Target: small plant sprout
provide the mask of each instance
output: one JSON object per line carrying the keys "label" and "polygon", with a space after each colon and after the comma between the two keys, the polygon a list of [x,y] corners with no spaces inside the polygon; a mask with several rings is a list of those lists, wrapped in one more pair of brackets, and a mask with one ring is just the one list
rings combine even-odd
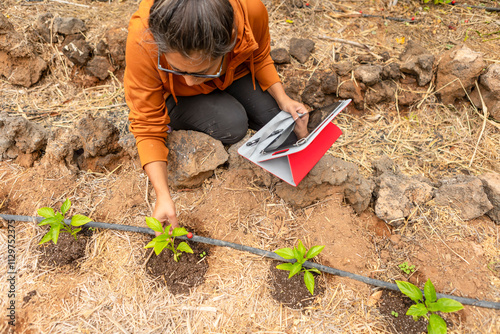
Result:
{"label": "small plant sprout", "polygon": [[91,219],[83,215],[77,214],[72,216],[70,225],[64,224],[64,217],[70,208],[71,206],[71,201],[67,198],[61,206],[61,213],[56,213],[53,208],[43,207],[37,210],[37,214],[45,218],[37,225],[41,226],[50,224],[50,229],[44,236],[38,244],[42,244],[52,240],[56,245],[61,231],[69,233],[77,240],[76,234],[82,229],[78,226],[81,226],[92,221]]}
{"label": "small plant sprout", "polygon": [[409,265],[406,261],[399,265],[398,266],[401,271],[409,275],[415,272],[415,265]]}
{"label": "small plant sprout", "polygon": [[312,296],[314,293],[314,288],[315,284],[314,277],[312,272],[319,274],[321,273],[318,269],[314,268],[306,269],[302,265],[305,261],[313,258],[319,254],[323,250],[325,246],[314,246],[307,250],[299,239],[297,247],[293,248],[284,248],[273,251],[280,256],[285,259],[294,259],[297,261],[293,263],[285,263],[281,264],[276,267],[277,269],[289,271],[288,279],[300,272],[304,272],[304,282],[307,288]]}
{"label": "small plant sprout", "polygon": [[396,319],[399,315],[398,312],[394,311],[391,311],[391,315],[393,315]]}
{"label": "small plant sprout", "polygon": [[163,233],[156,237],[143,248],[154,248],[155,255],[159,255],[165,247],[166,248],[171,250],[174,254],[174,260],[178,263],[182,252],[189,253],[194,253],[190,246],[186,242],[180,242],[176,249],[174,242],[176,237],[187,235],[188,233],[184,227],[172,228],[172,232],[169,236],[168,230],[169,232],[171,228],[171,224],[166,227],[164,229],[162,225],[156,218],[150,217],[146,217],[146,222],[148,226],[154,231]]}
{"label": "small plant sprout", "polygon": [[206,256],[206,252],[204,251],[198,255],[202,258],[204,258]]}
{"label": "small plant sprout", "polygon": [[416,322],[421,317],[428,319],[428,334],[445,334],[447,331],[447,326],[445,321],[437,314],[435,312],[440,312],[449,313],[458,311],[464,308],[460,302],[447,298],[443,298],[437,299],[435,288],[429,278],[424,286],[424,296],[420,289],[411,283],[403,281],[396,281],[398,287],[400,291],[416,303],[417,304],[411,306],[406,313],[406,315],[411,315]]}

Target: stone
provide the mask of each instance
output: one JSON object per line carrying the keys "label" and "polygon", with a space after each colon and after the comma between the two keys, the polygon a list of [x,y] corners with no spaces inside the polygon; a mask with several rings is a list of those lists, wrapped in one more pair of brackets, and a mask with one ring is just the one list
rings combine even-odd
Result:
{"label": "stone", "polygon": [[130,157],[134,160],[139,160],[139,156],[136,144],[136,141],[133,135],[134,134],[129,133],[128,134],[120,138],[118,143],[122,148],[124,151],[128,153]]}
{"label": "stone", "polygon": [[95,55],[100,56],[106,56],[108,53],[108,47],[107,43],[103,40],[100,40],[96,46],[95,51]]}
{"label": "stone", "polygon": [[447,178],[441,180],[441,186],[437,189],[434,200],[437,205],[449,206],[457,211],[461,219],[468,220],[476,218],[483,215],[494,208],[485,192],[483,184],[479,178],[472,176],[457,175],[459,176]]}
{"label": "stone", "polygon": [[346,76],[350,74],[350,73],[353,69],[353,65],[351,62],[345,61],[341,61],[343,62],[339,62],[332,65],[333,70],[340,76]]}
{"label": "stone", "polygon": [[44,156],[41,161],[40,165],[44,172],[57,175],[57,173],[70,174],[74,174],[81,170],[90,170],[96,172],[109,172],[113,170],[125,161],[127,157],[123,148],[119,143],[119,132],[115,125],[105,118],[94,118],[91,114],[80,120],[75,129],[58,129],[50,135]]}
{"label": "stone", "polygon": [[[34,26],[35,31],[40,35],[45,42],[49,43],[52,41],[57,41],[51,33],[52,19],[53,21],[54,15],[50,13],[45,13],[38,16],[35,21]],[[52,33],[54,33],[53,31],[52,29]]]}
{"label": "stone", "polygon": [[290,41],[290,55],[297,59],[300,63],[305,63],[309,58],[314,48],[315,44],[312,40],[308,39],[302,39],[292,38]]}
{"label": "stone", "polygon": [[368,86],[371,86],[379,82],[380,82],[381,78],[382,69],[380,66],[372,65],[361,65],[354,70],[354,75],[356,79],[362,82]]}
{"label": "stone", "polygon": [[3,28],[0,34],[0,76],[4,76],[9,83],[26,87],[30,87],[39,81],[47,67],[47,63],[40,57],[36,54],[34,46],[28,41],[24,35],[15,31],[13,27],[4,16],[0,14],[0,24]]}
{"label": "stone", "polygon": [[[496,63],[489,66],[484,74],[480,75],[478,84],[481,95],[489,113],[495,120],[500,121],[500,64]],[[473,87],[470,97],[475,106],[479,109],[483,109],[483,105],[478,91],[476,87]]]}
{"label": "stone", "polygon": [[81,139],[73,129],[63,128],[58,128],[55,132],[51,133],[46,147],[45,154],[41,160],[40,167],[42,169],[48,173],[52,173],[56,176],[58,173],[69,174],[76,174],[79,169],[77,162],[77,158],[83,154]]}
{"label": "stone", "polygon": [[316,200],[322,199],[336,192],[343,192],[346,200],[354,209],[358,214],[366,210],[371,200],[374,185],[372,181],[364,178],[355,165],[329,155],[324,155],[297,187],[294,187],[283,182],[276,185],[276,191],[277,195],[288,203],[294,206],[303,207],[311,204]]}
{"label": "stone", "polygon": [[182,130],[180,131],[173,131],[167,138],[167,147],[169,147],[168,162],[168,169],[169,185],[176,187],[195,187],[200,185],[209,177],[213,175],[215,169],[226,162],[229,156],[221,142],[203,133],[189,130],[187,131]]}
{"label": "stone", "polygon": [[433,73],[432,71],[435,57],[419,44],[416,41],[410,40],[407,45],[406,48],[400,56],[402,63],[400,67],[400,70],[405,73],[417,76],[419,86],[424,86],[428,84],[432,79]]}
{"label": "stone", "polygon": [[340,98],[345,99],[352,99],[354,104],[356,108],[360,110],[364,108],[364,99],[363,90],[364,86],[362,83],[356,82],[356,83],[352,80],[348,80],[341,83],[338,88],[338,94]]}
{"label": "stone", "polygon": [[397,89],[396,84],[392,81],[386,80],[378,83],[372,86],[365,92],[365,96],[364,100],[367,105],[373,105],[377,104],[381,102],[391,102],[395,100],[395,94]]}
{"label": "stone", "polygon": [[320,90],[321,84],[321,73],[315,73],[309,80],[306,85],[301,95],[302,102],[310,106],[314,107],[318,107],[323,103],[324,99],[324,93]]}
{"label": "stone", "polygon": [[386,155],[384,155],[378,159],[373,161],[372,163],[372,167],[374,171],[374,176],[377,177],[381,176],[384,173],[389,172],[396,175],[400,173],[399,167],[394,163],[392,159],[391,159]]}
{"label": "stone", "polygon": [[63,46],[62,50],[64,55],[74,64],[78,66],[83,66],[88,62],[91,57],[92,48],[90,46],[84,39],[78,39],[73,41],[72,41]]}
{"label": "stone", "polygon": [[109,72],[114,72],[115,69],[112,67],[107,58],[107,57],[100,56],[96,56],[88,62],[86,67],[88,71],[91,75],[96,77],[101,80],[106,80],[109,76]]}
{"label": "stone", "polygon": [[242,140],[235,144],[231,145],[228,151],[229,158],[228,159],[229,170],[236,169],[242,171],[251,171],[251,177],[257,185],[261,186],[270,187],[274,185],[278,182],[278,178],[273,175],[255,164],[244,158],[238,154],[238,149],[245,143],[249,140],[252,135],[248,133]]}
{"label": "stone", "polygon": [[383,80],[398,80],[402,75],[400,68],[400,64],[396,63],[392,63],[388,65],[387,65],[382,68],[382,71],[381,76]]}
{"label": "stone", "polygon": [[391,171],[386,171],[376,179],[378,188],[375,193],[376,197],[375,206],[375,214],[381,219],[385,221],[389,224],[396,227],[402,224],[404,221],[418,205],[421,205],[431,200],[433,196],[433,190],[432,186],[413,177],[409,177],[401,174],[395,174]]}
{"label": "stone", "polygon": [[116,28],[110,30],[106,32],[105,36],[106,40],[107,48],[111,57],[113,65],[117,67],[121,67],[125,65],[125,57],[126,43],[128,32],[127,28]]}
{"label": "stone", "polygon": [[273,49],[270,53],[270,55],[273,60],[276,64],[289,64],[290,62],[290,55],[288,52],[285,48],[276,48],[278,49]]}
{"label": "stone", "polygon": [[0,34],[4,34],[10,31],[15,31],[14,27],[8,20],[4,15],[0,14]]}
{"label": "stone", "polygon": [[84,22],[78,18],[70,17],[55,17],[53,21],[53,31],[60,34],[65,35],[70,35],[84,32],[87,30]]}
{"label": "stone", "polygon": [[467,47],[463,45],[458,45],[441,55],[438,63],[436,79],[436,90],[444,104],[452,104],[458,98],[466,96],[474,86],[476,81],[486,66],[486,63],[480,53],[472,51]]}
{"label": "stone", "polygon": [[302,84],[302,82],[300,78],[294,77],[290,77],[285,79],[287,80],[283,83],[286,94],[291,98],[295,100],[299,100],[300,92]]}
{"label": "stone", "polygon": [[47,143],[48,135],[45,129],[41,125],[29,121],[21,117],[17,116],[12,117],[2,112],[0,115],[0,161],[11,159],[21,159],[27,163],[21,164],[26,167],[31,167],[36,160],[40,158],[45,149]]}
{"label": "stone", "polygon": [[102,156],[119,152],[122,148],[119,144],[119,131],[117,127],[107,119],[102,117],[95,119],[91,114],[81,119],[77,125],[77,129],[82,145],[84,151],[83,156],[86,158]]}
{"label": "stone", "polygon": [[479,175],[478,178],[482,181],[485,192],[489,200],[493,206],[491,210],[486,213],[490,218],[498,224],[500,224],[500,174],[491,172],[485,174]]}
{"label": "stone", "polygon": [[338,85],[338,77],[335,72],[328,72],[330,73],[326,73],[322,76],[321,83],[321,91],[325,94],[336,94]]}

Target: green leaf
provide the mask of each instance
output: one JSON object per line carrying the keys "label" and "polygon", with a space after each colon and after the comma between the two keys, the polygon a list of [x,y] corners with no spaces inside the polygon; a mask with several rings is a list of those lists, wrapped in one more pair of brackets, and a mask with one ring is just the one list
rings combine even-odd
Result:
{"label": "green leaf", "polygon": [[291,263],[285,263],[281,264],[275,267],[278,269],[282,270],[291,271],[293,266],[293,264]]}
{"label": "green leaf", "polygon": [[38,215],[43,217],[46,218],[50,218],[55,216],[54,210],[51,208],[47,207],[43,207],[37,210]]}
{"label": "green leaf", "polygon": [[156,242],[156,240],[152,239],[154,240],[152,240],[145,246],[144,247],[144,248],[148,249],[146,248],[151,248],[155,246]]}
{"label": "green leaf", "polygon": [[435,302],[437,298],[435,289],[430,279],[428,279],[424,286],[424,293],[426,301],[426,304]]}
{"label": "green leaf", "polygon": [[316,256],[323,250],[325,246],[314,246],[310,248],[306,255],[306,258],[309,259],[310,259]]}
{"label": "green leaf", "polygon": [[314,288],[315,284],[314,277],[309,271],[305,271],[304,274],[304,282],[307,288],[311,294],[312,296],[314,293]]}
{"label": "green leaf", "polygon": [[321,274],[321,271],[315,268],[309,268],[311,269],[307,269],[307,271],[311,271],[318,274]]}
{"label": "green leaf", "polygon": [[150,228],[154,231],[159,232],[164,232],[162,224],[155,218],[153,217],[146,217],[146,222],[149,228]]}
{"label": "green leaf", "polygon": [[52,234],[50,230],[40,241],[38,244],[39,244],[39,245],[49,241],[52,240]]}
{"label": "green leaf", "polygon": [[153,239],[154,240],[158,241],[156,242],[161,241],[166,241],[167,239],[171,239],[169,238],[171,237],[166,234],[162,234],[158,236]]}
{"label": "green leaf", "polygon": [[293,259],[294,257],[294,253],[292,249],[288,248],[284,248],[276,250],[273,252],[285,259]]}
{"label": "green leaf", "polygon": [[52,241],[53,239],[54,244],[57,244],[58,239],[60,231],[61,225],[62,224],[58,224],[51,227]]}
{"label": "green leaf", "polygon": [[301,257],[300,253],[297,248],[293,248],[293,251],[294,257],[297,261],[301,260],[302,257],[303,259],[303,254]]}
{"label": "green leaf", "polygon": [[292,266],[288,279],[289,279],[302,270],[302,266],[299,262],[295,262]]}
{"label": "green leaf", "polygon": [[463,309],[463,305],[459,302],[452,299],[446,298],[440,298],[436,303],[439,311],[447,313],[459,311],[459,310]]}
{"label": "green leaf", "polygon": [[54,224],[59,222],[58,218],[54,217],[49,217],[51,218],[46,218],[41,221],[38,225],[41,226],[49,224]]}
{"label": "green leaf", "polygon": [[439,315],[435,314],[431,314],[429,318],[428,330],[428,334],[446,334],[447,332],[447,327],[446,323]]}
{"label": "green leaf", "polygon": [[81,226],[86,224],[92,221],[91,219],[83,215],[77,214],[73,216],[71,220],[71,225],[76,226]]}
{"label": "green leaf", "polygon": [[423,296],[421,290],[417,287],[409,282],[401,281],[396,280],[396,283],[401,292],[407,296],[412,300],[415,302],[417,302],[423,299]]}
{"label": "green leaf", "polygon": [[74,229],[71,233],[72,235],[76,235],[77,233],[81,231],[81,228],[76,228],[78,229]]}
{"label": "green leaf", "polygon": [[418,303],[418,304],[410,306],[411,307],[407,310],[406,315],[408,315],[420,317],[425,315],[429,312],[428,311],[424,304],[420,303]]}
{"label": "green leaf", "polygon": [[64,216],[71,206],[71,201],[68,199],[67,198],[63,204],[62,204],[61,208],[61,212],[63,216]]}
{"label": "green leaf", "polygon": [[298,244],[297,249],[302,258],[303,258],[306,253],[306,251],[307,251],[305,247],[302,243],[300,239],[298,242]]}
{"label": "green leaf", "polygon": [[435,302],[433,302],[427,303],[427,300],[426,303],[426,304],[429,311],[434,312],[440,311],[439,310],[439,305]]}
{"label": "green leaf", "polygon": [[186,243],[185,242],[181,242],[177,247],[177,251],[178,250],[182,252],[189,253],[193,253],[193,251],[190,246]]}
{"label": "green leaf", "polygon": [[167,242],[163,242],[159,241],[161,242],[156,242],[154,246],[154,250],[156,255],[159,255],[168,244]]}
{"label": "green leaf", "polygon": [[183,227],[177,227],[179,228],[174,228],[171,235],[173,237],[182,236],[187,234],[188,233],[186,229]]}

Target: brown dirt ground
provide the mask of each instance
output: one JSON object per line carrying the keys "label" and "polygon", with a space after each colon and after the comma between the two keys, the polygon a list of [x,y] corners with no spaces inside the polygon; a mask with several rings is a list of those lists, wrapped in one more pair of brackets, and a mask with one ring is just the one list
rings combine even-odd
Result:
{"label": "brown dirt ground", "polygon": [[[111,231],[100,231],[91,237],[79,269],[43,267],[38,265],[41,252],[35,247],[43,232],[32,223],[18,223],[16,244],[18,257],[18,333],[116,332],[189,333],[240,333],[245,332],[308,333],[386,333],[390,326],[376,307],[366,306],[373,287],[348,279],[322,274],[326,289],[307,310],[297,311],[284,307],[271,298],[268,282],[269,262],[257,256],[220,247],[211,249],[205,283],[193,289],[190,295],[175,296],[148,276],[143,265],[147,236]],[[500,274],[499,227],[484,216],[464,223],[451,209],[429,205],[418,209],[403,227],[393,231],[368,210],[358,217],[338,193],[304,209],[292,209],[276,196],[272,189],[258,187],[241,172],[220,170],[200,188],[173,192],[181,224],[207,236],[269,250],[293,246],[299,238],[308,246],[323,244],[327,246],[317,261],[336,268],[389,281],[406,278],[416,283],[431,279],[439,292],[496,301],[500,301]],[[317,43],[313,58],[304,65],[293,62],[282,70],[284,83],[293,75],[303,78],[302,86],[317,69],[328,68],[332,62],[332,44],[318,35],[326,35],[366,43],[377,53],[387,51],[396,58],[404,47],[403,39],[416,38],[435,55],[468,36],[467,46],[482,53],[489,62],[498,62],[499,42],[477,35],[476,30],[484,35],[498,31],[498,15],[459,7],[430,6],[429,12],[417,1],[400,1],[391,12],[383,1],[336,3],[310,1],[311,8],[296,9],[289,1],[267,1],[274,47],[287,47],[290,37],[310,37]],[[454,108],[444,106],[432,97],[419,108],[398,110],[392,105],[383,105],[361,112],[352,109],[336,118],[345,135],[329,153],[357,164],[365,175],[371,174],[370,161],[385,153],[395,160],[406,174],[422,174],[433,179],[465,171],[474,174],[490,171],[500,172],[499,128],[488,123],[473,164],[469,164],[483,122],[465,100],[457,102]],[[123,164],[118,170],[108,173],[83,172],[75,176],[50,175],[39,168],[25,169],[7,161],[0,163],[0,213],[33,215],[40,206],[59,207],[67,196],[73,201],[72,213],[86,214],[96,221],[144,226],[144,216],[150,215],[154,194],[143,172],[130,164]],[[0,80],[0,98],[11,114],[19,114],[45,125],[71,127],[85,112],[112,117],[123,132],[126,127],[126,110],[119,76],[89,89],[74,84],[67,62],[49,44],[36,44],[51,70],[36,86],[25,90]],[[47,1],[41,3],[7,0],[0,3],[0,8],[19,31],[27,31],[38,14],[48,11],[85,20],[89,29],[86,39],[95,45],[109,28],[126,26],[128,19],[137,6],[136,1],[111,2],[73,1],[90,8]],[[467,306],[459,317],[445,315],[454,321],[453,333],[500,333],[500,312]],[[411,26],[382,19],[338,18],[332,10],[343,6],[369,13],[389,12],[393,16],[422,18],[423,22]],[[348,45],[336,44],[335,49],[345,59],[354,59],[366,53]],[[416,266],[417,271],[409,277],[396,266],[405,261]],[[6,254],[6,229],[0,229],[0,253]],[[382,132],[388,141],[371,145]],[[448,139],[435,150],[435,137]],[[0,295],[6,296],[6,284],[0,284]],[[4,309],[7,298],[0,298],[0,308]],[[6,266],[6,258],[1,257],[0,267]],[[497,1],[487,1],[488,5],[498,5]]]}

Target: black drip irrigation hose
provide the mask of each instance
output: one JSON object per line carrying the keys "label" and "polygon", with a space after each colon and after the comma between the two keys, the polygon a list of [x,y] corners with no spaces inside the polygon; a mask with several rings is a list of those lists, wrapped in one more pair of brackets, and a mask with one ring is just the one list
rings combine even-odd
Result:
{"label": "black drip irrigation hose", "polygon": [[462,4],[456,4],[453,6],[457,6],[465,8],[484,9],[482,10],[493,12],[500,12],[500,7],[489,7],[472,5]]}
{"label": "black drip irrigation hose", "polygon": [[[295,262],[291,260],[284,259],[278,255],[276,253],[252,247],[215,239],[194,235],[190,240],[184,236],[176,237],[182,240],[188,240],[217,246],[228,247],[241,251],[249,252],[261,256],[266,257],[284,262]],[[330,267],[306,261],[303,266],[309,268],[315,268],[323,272],[343,277],[347,277],[367,284],[400,292],[396,284],[383,281],[351,273]],[[149,228],[98,222],[91,222],[84,225],[85,227],[111,229],[116,230],[155,235],[155,232]],[[500,303],[450,295],[437,293],[437,298],[448,298],[456,300],[463,304],[480,307],[500,310]],[[45,218],[40,217],[0,214],[0,217],[9,221],[14,221],[31,222],[35,220],[39,222]],[[70,221],[67,219],[63,221],[69,225]]]}

